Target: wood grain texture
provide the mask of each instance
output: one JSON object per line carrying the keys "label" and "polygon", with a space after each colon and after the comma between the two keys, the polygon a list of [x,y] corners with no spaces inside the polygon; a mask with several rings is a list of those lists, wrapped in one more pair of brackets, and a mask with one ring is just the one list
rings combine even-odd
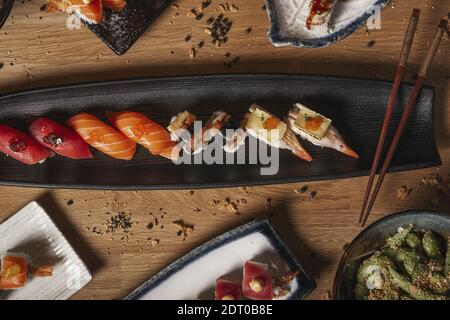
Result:
{"label": "wood grain texture", "polygon": [[[9,187],[0,187],[0,218],[6,218],[35,198],[43,204],[94,271],[94,279],[87,287],[75,295],[75,299],[104,299],[121,298],[165,266],[210,238],[256,217],[271,215],[274,226],[319,285],[310,298],[319,299],[331,289],[335,270],[345,245],[360,231],[357,220],[367,178],[308,183],[309,190],[318,192],[314,199],[306,199],[292,190],[304,184],[292,184],[254,187],[248,194],[238,188],[205,190],[155,191],[132,192],[24,189]],[[218,49],[211,46],[202,28],[204,22],[188,17],[186,13],[201,2],[190,0],[179,1],[179,16],[175,16],[176,10],[170,7],[125,55],[118,57],[87,29],[67,30],[65,26],[66,15],[47,15],[38,10],[44,1],[16,1],[10,18],[0,33],[0,63],[5,64],[0,71],[0,91],[4,93],[33,87],[138,76],[238,72],[285,72],[378,78],[392,80],[402,41],[412,9],[417,6],[422,12],[405,79],[411,82],[427,51],[427,42],[431,39],[439,21],[448,9],[445,1],[397,1],[395,8],[389,7],[382,12],[382,29],[367,33],[362,29],[332,47],[317,49],[274,48],[267,41],[267,14],[261,10],[262,0],[235,1],[240,11],[226,13],[233,21],[228,43]],[[450,53],[448,36],[445,37],[430,72],[430,82],[436,89],[436,133],[443,164],[440,168],[418,170],[387,175],[369,222],[393,212],[415,208],[450,210],[450,201],[441,197],[435,188],[419,184],[424,176],[436,173],[446,176],[450,173],[449,67],[447,63]],[[120,241],[121,235],[97,235],[92,232],[93,226],[101,226],[109,217],[108,212],[113,213],[130,209],[134,219],[133,236],[128,242]],[[226,199],[234,201],[245,197],[247,204],[238,206],[240,215],[208,206],[212,199]],[[171,222],[180,219],[195,225],[195,231],[182,243],[176,235],[177,229]],[[149,212],[158,213],[160,208],[168,212],[150,232],[146,227],[152,220]],[[396,199],[397,188],[404,185],[414,189],[406,200]],[[206,45],[197,51],[195,59],[189,58],[189,49],[203,39]],[[224,63],[237,56],[241,58],[239,63],[227,68]],[[159,245],[153,247],[147,243],[147,237],[160,239]],[[192,34],[191,42],[183,41],[187,33]],[[270,209],[265,208],[268,197],[272,204]],[[369,48],[367,43],[375,40],[375,45]],[[223,55],[228,52],[232,54],[229,60]],[[71,206],[66,205],[68,200],[75,201]],[[214,15],[215,4],[209,10]]]}

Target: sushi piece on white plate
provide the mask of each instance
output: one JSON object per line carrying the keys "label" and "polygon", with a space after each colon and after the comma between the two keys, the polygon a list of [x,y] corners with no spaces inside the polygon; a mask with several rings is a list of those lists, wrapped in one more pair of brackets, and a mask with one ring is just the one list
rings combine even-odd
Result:
{"label": "sushi piece on white plate", "polygon": [[287,124],[261,107],[253,103],[245,117],[246,118],[245,129],[247,133],[272,146],[277,148],[290,150],[298,157],[306,161],[311,161],[312,158],[300,143],[294,133],[288,128]]}
{"label": "sushi piece on white plate", "polygon": [[337,1],[338,0],[309,0],[309,11],[308,16],[306,22],[306,27],[309,31],[314,27],[320,26],[324,26],[328,28],[330,19]]}
{"label": "sushi piece on white plate", "polygon": [[334,149],[353,158],[359,158],[358,154],[349,147],[344,141],[342,137],[333,125],[331,120],[316,112],[297,102],[290,111],[287,120],[288,127],[303,139],[308,141],[315,145]]}

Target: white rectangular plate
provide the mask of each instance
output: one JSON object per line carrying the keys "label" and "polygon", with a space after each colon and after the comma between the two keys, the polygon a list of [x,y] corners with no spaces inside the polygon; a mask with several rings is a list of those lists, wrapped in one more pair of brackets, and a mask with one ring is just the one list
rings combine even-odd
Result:
{"label": "white rectangular plate", "polygon": [[13,253],[27,255],[34,265],[54,265],[53,277],[44,278],[35,278],[29,279],[23,288],[15,290],[0,291],[0,299],[13,300],[66,300],[87,284],[92,278],[91,274],[65,238],[47,214],[36,202],[32,202],[0,225],[0,256]]}

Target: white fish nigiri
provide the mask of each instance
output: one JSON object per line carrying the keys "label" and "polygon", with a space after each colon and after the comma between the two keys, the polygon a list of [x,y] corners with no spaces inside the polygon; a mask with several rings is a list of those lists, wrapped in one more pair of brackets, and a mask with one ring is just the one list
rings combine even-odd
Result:
{"label": "white fish nigiri", "polygon": [[277,148],[290,150],[298,157],[306,161],[311,161],[312,158],[300,143],[294,133],[288,128],[287,124],[257,105],[253,104],[246,115],[245,129],[247,133],[272,146]]}
{"label": "white fish nigiri", "polygon": [[349,147],[344,141],[342,137],[333,125],[332,125],[330,120],[316,112],[297,102],[290,111],[287,120],[288,127],[303,139],[308,141],[315,145],[334,149],[353,158],[359,158],[358,154]]}

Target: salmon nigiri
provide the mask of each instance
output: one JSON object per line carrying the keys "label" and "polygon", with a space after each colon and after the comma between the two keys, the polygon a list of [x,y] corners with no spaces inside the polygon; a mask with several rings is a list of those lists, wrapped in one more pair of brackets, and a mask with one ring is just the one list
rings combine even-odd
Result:
{"label": "salmon nigiri", "polygon": [[129,139],[113,128],[92,115],[85,113],[81,113],[72,117],[67,121],[67,125],[77,132],[88,144],[111,157],[123,160],[131,160],[136,152],[136,143]]}
{"label": "salmon nigiri", "polygon": [[177,157],[177,149],[173,149],[177,146],[177,143],[171,140],[170,133],[162,126],[140,113],[129,111],[125,111],[121,112],[107,112],[107,116],[111,124],[121,132],[125,136],[141,145],[150,151],[154,155],[160,155],[169,159],[173,159]]}

